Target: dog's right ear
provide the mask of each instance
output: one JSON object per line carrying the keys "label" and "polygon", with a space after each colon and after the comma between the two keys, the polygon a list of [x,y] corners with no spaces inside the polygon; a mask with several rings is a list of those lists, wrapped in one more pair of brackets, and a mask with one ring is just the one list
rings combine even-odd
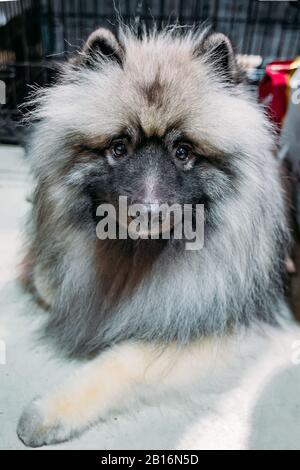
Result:
{"label": "dog's right ear", "polygon": [[107,60],[114,61],[121,65],[124,57],[124,51],[122,46],[119,42],[115,35],[109,30],[105,28],[99,28],[90,35],[87,40],[84,46],[82,51],[75,60],[74,63],[77,65],[85,65],[91,67],[96,63],[97,59],[101,56]]}
{"label": "dog's right ear", "polygon": [[238,66],[233,48],[231,42],[227,36],[221,33],[214,33],[208,32],[197,46],[193,52],[195,56],[205,56],[209,62],[213,64],[217,73],[219,72],[225,80],[236,84],[242,82],[245,78],[240,67]]}

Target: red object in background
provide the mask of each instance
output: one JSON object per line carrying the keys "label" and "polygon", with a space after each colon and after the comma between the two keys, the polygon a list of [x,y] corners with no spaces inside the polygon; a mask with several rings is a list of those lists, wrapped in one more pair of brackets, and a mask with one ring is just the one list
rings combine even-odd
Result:
{"label": "red object in background", "polygon": [[287,110],[289,98],[289,81],[292,73],[295,69],[294,65],[295,61],[293,60],[286,61],[275,61],[267,65],[265,70],[265,74],[259,85],[259,100],[266,105],[271,119],[276,123],[279,129],[280,129]]}

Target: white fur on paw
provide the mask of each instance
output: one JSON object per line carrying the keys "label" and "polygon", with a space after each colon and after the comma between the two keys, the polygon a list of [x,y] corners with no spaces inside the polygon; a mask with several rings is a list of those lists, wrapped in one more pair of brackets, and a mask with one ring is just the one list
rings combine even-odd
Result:
{"label": "white fur on paw", "polygon": [[20,439],[26,446],[35,447],[40,447],[44,445],[58,443],[66,440],[68,436],[62,424],[58,420],[54,421],[47,418],[47,415],[44,410],[43,401],[40,399],[35,399],[25,409],[19,421],[17,428],[17,434]]}

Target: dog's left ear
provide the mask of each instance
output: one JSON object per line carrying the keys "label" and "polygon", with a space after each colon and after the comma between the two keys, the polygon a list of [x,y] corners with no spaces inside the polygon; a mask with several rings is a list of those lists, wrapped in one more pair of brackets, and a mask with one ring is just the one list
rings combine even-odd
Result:
{"label": "dog's left ear", "polygon": [[124,56],[124,51],[116,36],[109,30],[105,28],[99,28],[90,35],[87,40],[83,48],[83,50],[80,56],[80,62],[92,67],[95,62],[95,59],[99,56],[105,57],[108,60],[118,62],[121,66]]}
{"label": "dog's left ear", "polygon": [[194,56],[202,56],[206,57],[208,61],[214,65],[216,69],[224,78],[227,81],[238,83],[242,82],[244,78],[241,70],[237,63],[234,51],[231,43],[228,37],[221,33],[210,33],[204,37],[194,51]]}

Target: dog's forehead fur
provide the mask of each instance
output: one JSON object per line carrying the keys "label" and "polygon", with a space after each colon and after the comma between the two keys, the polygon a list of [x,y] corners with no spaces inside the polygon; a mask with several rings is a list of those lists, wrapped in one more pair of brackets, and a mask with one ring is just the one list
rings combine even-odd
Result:
{"label": "dog's forehead fur", "polygon": [[37,99],[38,104],[36,116],[47,123],[48,139],[50,127],[56,130],[55,140],[80,134],[92,139],[96,142],[122,133],[126,130],[134,134],[142,130],[146,136],[156,135],[161,136],[173,127],[178,128],[192,139],[217,149],[224,153],[250,151],[256,151],[255,143],[261,135],[261,141],[271,145],[265,120],[254,99],[250,100],[245,88],[224,83],[217,65],[207,54],[197,55],[193,53],[200,40],[199,36],[191,33],[182,36],[158,32],[138,40],[133,34],[123,34],[122,41],[125,52],[122,64],[99,55],[92,68],[67,66],[59,83],[52,87],[41,92]]}
{"label": "dog's forehead fur", "polygon": [[[146,136],[156,135],[161,137],[169,129],[173,127],[190,128],[190,122],[195,112],[201,105],[201,97],[204,93],[209,80],[207,66],[194,58],[192,43],[178,40],[171,41],[168,37],[158,35],[150,39],[138,40],[132,38],[125,40],[125,48],[126,52],[122,67],[113,63],[99,63],[99,67],[85,74],[93,93],[93,99],[97,108],[95,115],[100,117],[95,126],[95,134],[116,134],[125,127],[131,128],[133,132],[138,129],[142,130]],[[198,97],[198,107],[192,105]],[[105,115],[105,123],[101,123]],[[113,116],[109,110],[113,109]]]}
{"label": "dog's forehead fur", "polygon": [[127,45],[122,77],[124,96],[124,104],[130,100],[130,111],[140,124],[146,135],[156,134],[161,137],[167,130],[179,123],[183,126],[188,125],[189,116],[193,111],[191,104],[197,95],[201,94],[200,89],[207,80],[207,73],[204,64],[200,65],[193,55],[192,45],[176,41],[172,43],[164,38],[154,38],[149,41],[132,41]]}

